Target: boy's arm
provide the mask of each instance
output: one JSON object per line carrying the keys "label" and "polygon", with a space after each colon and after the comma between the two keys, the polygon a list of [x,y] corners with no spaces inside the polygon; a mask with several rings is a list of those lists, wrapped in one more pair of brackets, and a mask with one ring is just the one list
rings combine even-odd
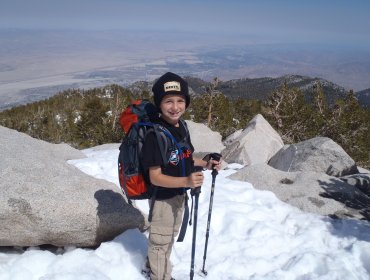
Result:
{"label": "boy's arm", "polygon": [[201,186],[203,182],[204,177],[202,172],[196,172],[192,173],[187,177],[176,177],[170,176],[163,174],[160,166],[149,167],[149,175],[151,183],[157,186],[159,186],[167,188],[177,188],[188,187],[193,188]]}
{"label": "boy's arm", "polygon": [[200,166],[204,168],[208,168],[207,167],[208,162],[204,160],[199,158],[193,157],[194,165],[195,166]]}

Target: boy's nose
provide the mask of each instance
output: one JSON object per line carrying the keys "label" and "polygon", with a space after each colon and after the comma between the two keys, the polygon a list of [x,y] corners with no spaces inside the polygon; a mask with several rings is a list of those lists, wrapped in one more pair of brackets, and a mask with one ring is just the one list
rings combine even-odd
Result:
{"label": "boy's nose", "polygon": [[179,104],[176,102],[173,103],[173,108],[176,109],[179,107]]}

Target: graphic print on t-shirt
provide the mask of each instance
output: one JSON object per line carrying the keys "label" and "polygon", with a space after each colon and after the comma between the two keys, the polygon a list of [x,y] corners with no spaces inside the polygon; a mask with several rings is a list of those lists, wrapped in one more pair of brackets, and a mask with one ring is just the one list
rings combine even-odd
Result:
{"label": "graphic print on t-shirt", "polygon": [[184,150],[182,152],[182,157],[180,156],[179,151],[178,149],[172,150],[170,154],[169,163],[172,165],[177,166],[180,160],[182,160],[182,158],[190,158],[191,156],[191,152],[188,148],[184,148]]}
{"label": "graphic print on t-shirt", "polygon": [[178,166],[179,160],[178,151],[177,149],[173,151],[172,151],[170,155],[169,162],[171,164],[176,166],[177,164]]}

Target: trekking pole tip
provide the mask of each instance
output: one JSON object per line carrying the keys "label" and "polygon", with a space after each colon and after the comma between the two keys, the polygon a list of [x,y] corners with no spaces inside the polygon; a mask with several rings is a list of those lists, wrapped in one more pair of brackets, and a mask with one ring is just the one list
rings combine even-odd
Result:
{"label": "trekking pole tip", "polygon": [[205,277],[206,275],[207,277],[208,273],[206,270],[202,269],[201,272]]}

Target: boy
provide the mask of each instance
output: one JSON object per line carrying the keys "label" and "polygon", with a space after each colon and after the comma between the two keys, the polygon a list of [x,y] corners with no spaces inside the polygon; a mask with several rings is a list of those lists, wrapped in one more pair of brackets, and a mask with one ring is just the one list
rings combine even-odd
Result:
{"label": "boy", "polygon": [[153,86],[154,102],[160,113],[159,123],[169,130],[179,144],[181,143],[180,152],[175,147],[168,159],[169,164],[165,165],[160,154],[158,141],[154,134],[149,134],[143,146],[142,153],[142,163],[144,170],[148,170],[149,177],[152,184],[157,187],[157,191],[152,214],[152,220],[149,231],[148,257],[150,268],[150,280],[167,280],[174,279],[171,277],[172,267],[170,260],[170,256],[175,238],[181,225],[186,193],[184,188],[193,188],[201,186],[204,178],[202,172],[192,173],[194,166],[200,166],[209,169],[213,168],[220,169],[220,161],[211,160],[207,162],[201,159],[193,158],[192,154],[194,150],[189,137],[187,137],[187,131],[180,119],[191,102],[187,82],[174,73],[168,72],[159,78]]}

